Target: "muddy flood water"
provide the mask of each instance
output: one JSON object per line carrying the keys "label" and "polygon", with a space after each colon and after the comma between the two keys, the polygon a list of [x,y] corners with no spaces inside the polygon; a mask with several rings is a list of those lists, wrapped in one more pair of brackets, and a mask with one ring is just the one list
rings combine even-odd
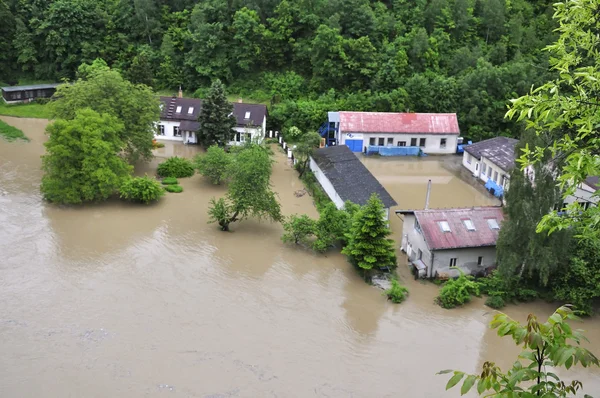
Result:
{"label": "muddy flood water", "polygon": [[[459,397],[459,390],[444,392],[447,377],[434,375],[447,367],[475,373],[487,359],[505,367],[514,361],[519,350],[507,338],[500,338],[487,326],[494,313],[478,298],[463,308],[446,311],[433,303],[439,289],[432,284],[413,280],[400,256],[400,274],[411,293],[407,301],[400,305],[389,304],[378,289],[365,284],[340,253],[316,254],[280,242],[281,225],[249,221],[233,226],[231,233],[224,233],[207,223],[207,204],[211,197],[223,195],[225,188],[212,186],[199,176],[182,180],[185,192],[168,195],[152,206],[129,205],[117,200],[74,208],[44,204],[39,193],[45,124],[44,120],[1,118],[24,131],[32,142],[0,143],[0,397]],[[430,157],[423,159],[364,159],[366,165],[390,192],[402,208],[423,208],[427,179],[433,179],[430,207],[470,206],[496,203],[483,190],[460,179],[455,159]],[[296,197],[293,193],[303,187],[281,151],[277,150],[272,181],[285,214],[302,213],[317,216],[309,196]],[[193,156],[198,148],[170,144],[158,151],[156,160],[135,170],[139,174],[153,174],[161,157],[173,155]],[[600,370],[578,369],[562,374],[583,381],[586,393],[600,395]],[[547,317],[556,306],[542,303],[506,307],[505,312],[522,322],[531,311]],[[595,353],[600,355],[600,320],[594,317],[582,323]],[[395,240],[401,240],[401,220],[391,217]]]}

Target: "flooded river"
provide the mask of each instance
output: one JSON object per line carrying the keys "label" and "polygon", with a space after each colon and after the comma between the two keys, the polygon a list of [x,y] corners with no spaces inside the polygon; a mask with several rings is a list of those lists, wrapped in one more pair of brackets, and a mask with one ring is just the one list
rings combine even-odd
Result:
{"label": "flooded river", "polygon": [[[490,359],[504,367],[513,361],[518,351],[509,340],[499,338],[486,326],[494,313],[478,299],[461,309],[445,310],[432,303],[438,289],[431,284],[412,280],[402,263],[400,272],[410,290],[410,298],[400,306],[387,303],[380,290],[366,285],[339,253],[320,255],[280,243],[281,226],[249,220],[233,227],[231,233],[224,233],[207,223],[206,207],[211,197],[223,195],[225,188],[212,186],[198,176],[182,180],[183,194],[169,194],[154,206],[137,206],[116,201],[74,208],[52,206],[42,202],[39,192],[44,120],[2,118],[23,130],[32,140],[28,143],[0,143],[0,397],[457,397],[460,391],[443,392],[447,377],[434,375],[440,369],[453,368],[473,372]],[[462,181],[447,161],[434,158],[401,160],[365,159],[365,163],[384,184],[402,208],[423,207],[427,178],[433,180],[431,208],[495,203],[485,192]],[[294,192],[303,188],[281,151],[277,151],[272,181],[285,214],[302,213],[317,216],[309,196],[295,197]],[[506,313],[522,321],[530,311],[546,317],[555,307],[544,303],[507,307]],[[589,394],[600,393],[600,370],[577,369],[569,374],[582,380]],[[596,354],[600,354],[600,321],[596,317],[583,323]],[[156,155],[193,156],[197,148],[169,144]],[[160,158],[136,170],[137,174],[153,173]],[[401,221],[393,217],[394,238],[401,237]]]}

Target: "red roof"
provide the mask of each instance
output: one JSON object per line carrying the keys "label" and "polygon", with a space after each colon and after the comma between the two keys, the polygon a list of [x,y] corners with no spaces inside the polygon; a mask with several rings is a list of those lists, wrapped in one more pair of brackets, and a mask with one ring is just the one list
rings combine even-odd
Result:
{"label": "red roof", "polygon": [[[474,207],[472,208],[438,209],[422,210],[413,211],[418,221],[428,246],[431,250],[491,246],[495,246],[499,233],[499,229],[493,229],[488,222],[488,220],[495,220],[499,227],[504,219],[503,211],[501,207]],[[447,222],[449,227],[450,231],[444,232],[440,223],[444,221]],[[464,220],[471,220],[474,230],[469,230]]]}
{"label": "red roof", "polygon": [[394,113],[372,112],[339,112],[340,120],[340,130],[344,133],[348,132],[363,133],[400,133],[423,134],[460,134],[459,127],[456,114],[452,113],[445,114],[425,113]]}

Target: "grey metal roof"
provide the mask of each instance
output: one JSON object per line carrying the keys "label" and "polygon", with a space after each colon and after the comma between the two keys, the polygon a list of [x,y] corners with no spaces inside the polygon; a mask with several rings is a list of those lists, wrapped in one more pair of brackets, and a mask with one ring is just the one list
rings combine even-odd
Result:
{"label": "grey metal roof", "polygon": [[46,89],[55,88],[61,84],[63,83],[52,83],[50,84],[45,84],[29,85],[17,86],[13,86],[1,87],[2,91],[7,92],[23,91],[30,90]]}
{"label": "grey metal roof", "polygon": [[377,193],[386,208],[392,207],[398,205],[395,201],[385,189],[350,149],[345,145],[339,145],[318,149],[314,151],[312,157],[325,175],[329,180],[340,197],[345,201],[349,200],[354,203],[361,205],[366,204],[372,193]]}
{"label": "grey metal roof", "polygon": [[518,142],[517,139],[505,137],[496,137],[494,138],[478,142],[464,147],[464,150],[478,159],[484,157],[505,171],[509,171],[515,166],[515,147]]}

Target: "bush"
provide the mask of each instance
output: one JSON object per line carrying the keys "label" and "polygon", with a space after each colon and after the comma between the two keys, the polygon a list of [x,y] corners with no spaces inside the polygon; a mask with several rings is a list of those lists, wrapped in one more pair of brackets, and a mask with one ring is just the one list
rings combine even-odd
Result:
{"label": "bush", "polygon": [[403,302],[408,294],[408,289],[404,286],[400,285],[398,281],[394,279],[391,282],[392,285],[390,289],[386,290],[384,293],[390,301],[397,304]]}
{"label": "bush", "polygon": [[489,296],[486,300],[485,305],[492,308],[497,309],[503,308],[505,306],[505,302],[503,298],[499,296]]}
{"label": "bush", "polygon": [[34,103],[42,105],[48,104],[51,100],[51,98],[36,98],[34,101]]}
{"label": "bush", "polygon": [[165,144],[160,142],[157,142],[155,139],[154,141],[153,139],[152,144],[153,149],[162,148],[166,147],[165,146]]}
{"label": "bush", "polygon": [[164,190],[156,179],[146,176],[142,177],[136,177],[127,179],[120,187],[120,197],[126,200],[148,204],[159,199],[159,198],[165,194]]}
{"label": "bush", "polygon": [[183,187],[179,185],[167,185],[163,188],[167,191],[173,193],[180,193],[183,191]]}
{"label": "bush", "polygon": [[281,238],[283,242],[293,242],[296,244],[309,244],[309,239],[315,232],[315,220],[313,220],[306,215],[292,215],[282,223],[285,232]]}
{"label": "bush", "polygon": [[165,185],[174,185],[178,184],[178,182],[177,178],[173,177],[166,177],[162,180],[162,184]]}
{"label": "bush", "polygon": [[472,276],[467,276],[460,270],[460,276],[456,279],[451,279],[446,282],[440,291],[440,295],[436,299],[437,303],[444,308],[449,309],[462,305],[470,301],[472,295],[479,295],[479,285],[474,281]]}
{"label": "bush", "polygon": [[161,177],[173,177],[180,178],[191,177],[194,173],[194,166],[192,162],[188,159],[182,158],[176,156],[170,158],[163,162],[158,165],[157,174]]}
{"label": "bush", "polygon": [[212,146],[207,149],[206,155],[198,155],[195,159],[195,165],[200,174],[210,179],[212,183],[217,185],[226,179],[229,166],[231,163],[231,154],[226,153],[224,149],[217,146]]}
{"label": "bush", "polygon": [[265,140],[265,144],[278,144],[279,142],[280,141],[276,138],[268,138]]}

